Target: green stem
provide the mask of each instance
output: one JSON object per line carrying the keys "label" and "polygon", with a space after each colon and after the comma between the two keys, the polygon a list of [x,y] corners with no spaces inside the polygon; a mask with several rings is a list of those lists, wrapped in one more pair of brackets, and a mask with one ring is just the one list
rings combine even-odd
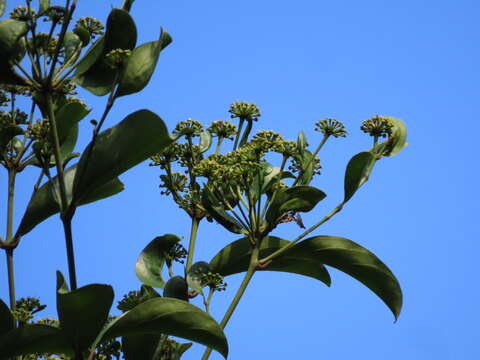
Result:
{"label": "green stem", "polygon": [[[250,262],[248,269],[242,282],[234,298],[228,308],[222,320],[219,325],[223,329],[224,329],[236,308],[244,293],[257,268],[258,262],[259,249],[258,246],[255,246],[252,251]],[[208,347],[200,360],[207,360],[210,355],[212,350]]]}
{"label": "green stem", "polygon": [[264,264],[271,260],[280,255],[296,244],[298,241],[302,239],[320,226],[327,221],[337,213],[342,210],[344,203],[345,202],[341,202],[338,206],[334,208],[331,212],[314,225],[298,236],[292,241],[287,245],[266,257],[258,261],[260,264]]}
{"label": "green stem", "polygon": [[[13,239],[13,228],[14,206],[14,196],[15,186],[16,170],[13,168],[8,168],[8,189],[7,212],[7,219],[6,240],[6,244],[12,243]],[[16,302],[15,295],[14,271],[13,252],[13,248],[6,248],[6,253],[7,267],[8,277],[9,295],[10,307],[13,311]]]}
{"label": "green stem", "polygon": [[194,254],[196,238],[197,237],[197,233],[200,220],[194,216],[192,216],[192,219],[190,237],[188,255],[186,266],[186,271],[188,272],[192,264]]}
{"label": "green stem", "polygon": [[301,178],[305,172],[314,160],[316,156],[323,146],[329,137],[331,135],[324,135],[320,143],[305,166],[302,166],[302,168],[297,178],[293,184],[292,186],[295,186]]}
{"label": "green stem", "polygon": [[220,136],[219,135],[218,140],[216,147],[215,153],[219,153],[220,151],[221,145],[223,141],[223,137]]}
{"label": "green stem", "polygon": [[209,293],[207,298],[204,302],[205,307],[205,311],[208,313],[210,313],[210,306],[211,302],[215,289],[212,287],[210,287]]}
{"label": "green stem", "polygon": [[47,93],[47,103],[50,123],[51,127],[55,162],[60,190],[61,210],[61,219],[63,224],[65,236],[69,273],[70,285],[71,290],[75,290],[77,287],[75,263],[73,248],[73,239],[71,225],[71,218],[74,214],[68,210],[69,206],[66,189],[64,173],[60,155],[60,147],[58,131],[55,116],[53,109],[53,101],[51,93]]}
{"label": "green stem", "polygon": [[234,143],[233,149],[234,151],[237,147],[240,135],[244,122],[244,120],[240,118],[238,130],[236,136]]}

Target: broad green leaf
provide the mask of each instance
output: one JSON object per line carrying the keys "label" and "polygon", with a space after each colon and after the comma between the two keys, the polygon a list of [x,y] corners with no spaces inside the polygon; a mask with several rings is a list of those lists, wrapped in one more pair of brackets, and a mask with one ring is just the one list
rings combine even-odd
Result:
{"label": "broad green leaf", "polygon": [[66,32],[65,35],[63,45],[64,43],[65,57],[65,61],[66,61],[70,60],[77,50],[78,48],[82,46],[82,42],[79,36],[73,32]]}
{"label": "broad green leaf", "polygon": [[41,14],[45,12],[50,6],[50,0],[39,0],[40,4],[39,13]]}
{"label": "broad green leaf", "polygon": [[15,125],[7,125],[0,128],[0,154],[4,152],[7,146],[14,137],[16,136],[24,133],[23,129],[19,126]]}
{"label": "broad green leaf", "polygon": [[84,351],[91,345],[105,325],[107,321],[110,309],[113,302],[114,296],[113,288],[109,285],[99,284],[91,284],[72,291],[68,291],[63,275],[57,270],[57,309],[60,323],[60,327],[72,348]]}
{"label": "broad green leaf", "polygon": [[[242,238],[228,245],[218,252],[210,262],[211,271],[220,273],[221,275],[226,276],[247,271],[250,261],[252,246],[250,242],[247,238]],[[277,258],[275,258],[268,266],[258,271],[280,271],[308,276],[324,282],[329,287],[331,283],[330,275],[322,263],[308,256],[303,255],[290,255],[285,253]],[[269,236],[262,241],[260,245],[260,252],[259,257],[263,258],[282,248],[291,242],[274,236]]]}
{"label": "broad green leaf", "polygon": [[18,45],[20,38],[26,34],[28,30],[28,26],[26,22],[10,19],[0,20],[0,62],[5,63],[9,61],[18,54]]}
{"label": "broad green leaf", "polygon": [[187,282],[189,287],[199,293],[203,293],[203,289],[202,276],[206,274],[211,271],[209,264],[204,261],[200,261],[193,264],[188,271],[187,276]]}
{"label": "broad green leaf", "polygon": [[212,137],[209,131],[205,130],[203,130],[200,134],[200,144],[199,142],[200,152],[203,153],[207,151],[208,151],[211,146],[212,142]]}
{"label": "broad green leaf", "polygon": [[[74,190],[76,199],[81,202],[92,190],[109,182],[129,169],[159,152],[171,143],[168,131],[163,121],[159,116],[148,110],[140,110],[131,114],[115,126],[99,134],[93,148],[90,152],[91,142],[85,149],[78,163],[78,172],[75,177]],[[87,156],[91,152],[91,157]]]}
{"label": "broad green leaf", "polygon": [[62,331],[58,328],[52,326],[35,324],[33,325],[28,324],[12,330],[0,337],[0,360],[7,360],[14,356],[25,355],[36,353],[60,353],[68,355],[72,353],[71,349]]}
{"label": "broad green leaf", "polygon": [[[58,182],[57,177],[53,177],[53,186],[49,181],[39,188],[33,195],[27,207],[15,236],[16,238],[24,235],[33,229],[37,225],[52,215],[60,211],[59,205],[54,196],[51,187],[58,190]],[[78,205],[86,204],[108,197],[112,196],[120,192],[124,189],[124,185],[118,178],[114,178],[113,180],[96,188],[92,188],[88,195]],[[76,172],[77,164],[67,168],[64,174],[65,178],[67,194],[67,198],[71,200],[74,177]]]}
{"label": "broad green leaf", "polygon": [[5,11],[6,4],[6,0],[0,0],[0,16],[4,16],[3,15]]}
{"label": "broad green leaf", "polygon": [[128,59],[123,71],[116,94],[117,97],[127,95],[141,91],[148,83],[155,69],[161,50],[167,46],[172,41],[169,34],[161,29],[160,40],[146,43],[134,49],[131,55]]}
{"label": "broad green leaf", "polygon": [[0,71],[0,84],[17,85],[26,85],[27,83],[26,79],[25,79],[14,70],[10,64],[2,59],[0,59],[0,69],[2,69],[2,71]]}
{"label": "broad green leaf", "polygon": [[234,233],[241,234],[245,232],[245,230],[239,222],[224,210],[224,206],[220,204],[220,201],[217,196],[213,194],[206,185],[202,193],[202,204],[212,218],[214,219],[225,228],[230,231]]}
{"label": "broad green leaf", "polygon": [[155,359],[154,356],[160,344],[161,336],[162,335],[143,334],[139,335],[134,335],[124,336],[122,339],[122,349],[124,356],[126,360],[151,360]]}
{"label": "broad green leaf", "polygon": [[[117,70],[110,68],[105,62],[105,56],[111,51],[117,49],[125,49],[130,50],[134,49],[137,39],[137,30],[133,19],[128,12],[122,9],[112,9],[108,18],[103,43],[99,40],[92,51],[86,54],[79,64],[75,79],[78,84],[95,95],[102,96],[110,92],[114,86]],[[86,66],[94,60],[93,65]]]}
{"label": "broad green leaf", "polygon": [[[90,46],[90,47],[85,54],[78,63],[76,69],[75,75],[75,79],[90,69],[100,58],[104,54],[105,42],[105,37],[103,36]],[[77,30],[77,34],[80,38],[80,36]]]}
{"label": "broad green leaf", "polygon": [[121,336],[148,334],[162,334],[181,337],[207,346],[218,351],[226,358],[228,354],[228,347],[227,340],[221,328],[211,316],[197,307],[187,302],[172,298],[156,298],[147,301],[137,306],[133,309],[125,313],[107,326],[100,339],[99,343],[114,338]]}
{"label": "broad green leaf", "polygon": [[305,150],[308,145],[307,139],[305,134],[303,130],[299,132],[297,140],[297,147],[300,151]]}
{"label": "broad green leaf", "polygon": [[155,287],[162,288],[165,286],[165,281],[162,276],[162,270],[166,261],[166,257],[173,246],[179,242],[181,238],[173,234],[168,234],[156,237],[143,249],[138,258],[136,264],[136,274],[140,281],[147,285]]}
{"label": "broad green leaf", "polygon": [[189,302],[188,290],[188,286],[187,282],[183,277],[179,276],[174,276],[167,281],[164,289],[163,296],[169,298],[174,298],[185,301]]}
{"label": "broad green leaf", "polygon": [[313,209],[319,201],[323,200],[327,196],[324,192],[312,186],[300,185],[283,190],[283,189],[277,191],[273,200],[269,207],[265,216],[266,220],[274,227],[281,216],[288,211],[296,211],[307,212]]}
{"label": "broad green leaf", "polygon": [[6,333],[14,328],[14,318],[8,306],[0,299],[0,337]]}
{"label": "broad green leaf", "polygon": [[305,257],[335,268],[348,274],[362,283],[375,293],[389,308],[397,320],[400,313],[402,305],[402,292],[397,279],[388,267],[372,252],[358,244],[348,239],[341,237],[324,235],[306,239],[298,243],[283,254],[282,256]]}
{"label": "broad green leaf", "polygon": [[344,190],[345,194],[344,198],[344,202],[348,201],[360,187],[365,181],[367,181],[375,163],[375,159],[374,155],[370,152],[360,152],[351,158],[347,166],[345,174],[344,183]]}

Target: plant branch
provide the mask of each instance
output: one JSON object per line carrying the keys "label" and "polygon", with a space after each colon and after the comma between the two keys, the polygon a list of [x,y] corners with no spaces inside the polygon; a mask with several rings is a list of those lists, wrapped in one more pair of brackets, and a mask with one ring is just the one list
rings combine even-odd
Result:
{"label": "plant branch", "polygon": [[320,150],[323,146],[329,137],[331,135],[324,135],[320,143],[317,147],[309,160],[305,166],[302,166],[301,170],[300,170],[299,174],[294,182],[292,186],[295,186],[304,174],[305,172],[312,163]]}
{"label": "plant branch", "polygon": [[188,254],[188,256],[186,266],[186,271],[188,272],[192,264],[194,254],[196,238],[197,237],[197,233],[200,220],[197,217],[193,216],[192,217],[191,229],[190,236]]}

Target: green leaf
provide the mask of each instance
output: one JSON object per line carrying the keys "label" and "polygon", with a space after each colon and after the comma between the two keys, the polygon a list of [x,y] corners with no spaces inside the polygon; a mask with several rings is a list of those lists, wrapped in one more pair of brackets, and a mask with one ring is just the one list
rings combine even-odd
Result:
{"label": "green leaf", "polygon": [[291,210],[296,211],[307,212],[313,209],[319,201],[323,200],[327,196],[324,192],[312,186],[301,185],[285,189],[278,190],[274,198],[267,211],[265,218],[272,226],[275,226],[279,218],[286,212]]}
{"label": "green leaf", "polygon": [[137,37],[137,32],[134,20],[127,11],[120,9],[112,9],[107,21],[106,31],[103,37],[103,43],[100,43],[101,39],[94,44],[95,48],[88,52],[80,62],[76,72],[75,81],[82,87],[96,95],[102,96],[110,92],[114,85],[117,74],[117,70],[110,67],[105,63],[105,56],[111,51],[117,49],[124,49],[131,50],[135,48]]}
{"label": "green leaf", "polygon": [[117,97],[127,95],[141,91],[148,83],[154,72],[161,50],[167,46],[171,42],[171,38],[169,34],[161,29],[160,40],[146,43],[134,49],[131,55],[128,59],[122,74],[116,94]]}
{"label": "green leaf", "polygon": [[200,261],[193,264],[188,271],[187,276],[187,282],[189,287],[195,291],[203,294],[202,276],[207,273],[211,271],[209,264],[204,261]]}
{"label": "green leaf", "polygon": [[163,294],[164,297],[173,298],[189,302],[188,290],[188,286],[187,282],[183,277],[179,276],[174,276],[166,282]]}
{"label": "green leaf", "polygon": [[245,230],[241,224],[234,218],[225,211],[223,206],[217,196],[213,194],[206,185],[202,193],[202,204],[209,214],[213,218],[226,229],[234,233],[241,234],[245,232]]}
{"label": "green leaf", "polygon": [[69,292],[66,286],[65,279],[61,273],[57,270],[57,309],[61,328],[73,349],[77,349],[83,352],[89,347],[96,338],[107,322],[109,311],[113,302],[114,296],[113,288],[109,285],[97,284],[91,284]]}
{"label": "green leaf", "polygon": [[384,116],[393,124],[391,145],[390,143],[388,147],[389,151],[383,155],[386,156],[392,156],[400,152],[407,144],[406,140],[407,136],[407,131],[405,123],[400,119],[395,117],[389,116]]}
{"label": "green leaf", "polygon": [[25,355],[36,353],[60,353],[70,355],[72,351],[62,331],[58,328],[52,326],[35,324],[33,325],[28,324],[12,330],[0,337],[0,360],[6,360],[14,356]]}
{"label": "green leaf", "polygon": [[305,134],[303,130],[299,132],[297,139],[297,147],[300,151],[305,150],[308,145],[307,139]]}
{"label": "green leaf", "polygon": [[315,162],[316,161],[312,160],[313,154],[309,150],[303,149],[300,154],[296,154],[293,156],[303,170],[303,173],[298,182],[298,184],[303,185],[308,185],[311,181],[314,175],[315,171]]}
{"label": "green leaf", "polygon": [[10,142],[15,136],[19,135],[24,133],[23,129],[19,126],[15,125],[5,125],[7,126],[3,126],[0,130],[0,153],[3,153]]}
{"label": "green leaf", "polygon": [[19,42],[20,38],[26,34],[28,30],[28,26],[26,22],[10,19],[6,19],[1,21],[0,22],[0,52],[1,60],[0,62],[5,63],[9,61],[17,55],[18,55],[18,50]]}
{"label": "green leaf", "polygon": [[[247,271],[250,261],[252,246],[250,242],[247,238],[243,238],[231,243],[218,252],[210,262],[211,271],[220,273],[221,275],[226,276]],[[285,253],[276,258],[265,268],[258,271],[280,271],[308,276],[324,282],[329,287],[331,283],[330,275],[322,263],[308,256]],[[288,245],[291,242],[274,236],[270,236],[261,241],[259,257],[263,258]]]}
{"label": "green leaf", "polygon": [[358,244],[348,239],[341,237],[324,235],[309,238],[298,243],[284,253],[282,256],[305,257],[335,268],[348,274],[362,283],[375,293],[389,308],[397,320],[400,313],[402,305],[402,292],[397,279],[388,267],[372,252]]}
{"label": "green leaf", "polygon": [[5,11],[6,5],[6,0],[0,0],[0,16],[4,16],[3,15]]}
{"label": "green leaf", "polygon": [[173,234],[167,234],[165,235],[156,237],[143,249],[138,258],[136,264],[136,274],[140,281],[147,285],[162,288],[165,286],[165,282],[162,276],[162,270],[166,261],[166,257],[171,248],[181,240],[181,238]]}
{"label": "green leaf", "polygon": [[75,53],[78,48],[82,46],[82,42],[79,36],[77,35],[73,32],[67,32],[66,34],[65,32],[64,43],[63,41],[65,52],[65,61],[67,61],[71,59],[71,58]]}
{"label": "green leaf", "polygon": [[109,182],[129,169],[159,152],[172,142],[169,136],[168,131],[163,121],[159,116],[148,110],[140,110],[129,115],[118,124],[100,134],[97,138],[89,160],[88,156],[92,144],[90,143],[84,151],[79,161],[78,166],[79,171],[76,175],[74,184],[75,198],[81,202],[92,190]]}
{"label": "green leaf", "polygon": [[[57,177],[53,177],[53,184],[49,181],[39,188],[33,195],[27,207],[15,236],[17,238],[24,235],[33,229],[37,225],[52,215],[60,211],[59,205],[54,196],[52,190],[56,188],[58,192],[58,182]],[[115,177],[113,180],[96,188],[92,188],[88,194],[78,205],[87,204],[104,198],[112,196],[120,192],[124,189],[123,183]],[[72,193],[73,183],[77,167],[77,163],[66,170],[64,174],[65,178],[67,194],[67,198],[71,201]]]}
{"label": "green leaf", "polygon": [[195,306],[184,301],[172,298],[156,298],[147,301],[137,306],[133,309],[125,313],[107,326],[100,339],[99,343],[116,337],[123,336],[146,334],[164,334],[184,338],[207,346],[216,350],[226,358],[228,354],[228,347],[227,340],[221,328],[210,315]]}
{"label": "green leaf", "polygon": [[47,10],[50,6],[50,0],[39,0],[40,4],[39,13],[41,14]]}
{"label": "green leaf", "polygon": [[345,194],[344,198],[344,202],[347,202],[368,178],[372,170],[375,163],[375,159],[374,155],[370,152],[360,152],[351,158],[347,166],[345,174],[344,183],[344,190]]}
{"label": "green leaf", "polygon": [[122,338],[122,349],[124,356],[126,360],[151,360],[153,359],[159,345],[162,335],[140,334],[142,335],[132,335],[126,336]]}
{"label": "green leaf", "polygon": [[0,84],[15,85],[26,85],[27,83],[26,79],[25,79],[17,73],[7,61],[3,59],[0,59],[0,69],[2,69],[2,71],[0,71]]}
{"label": "green leaf", "polygon": [[[89,43],[91,38],[90,33],[84,26],[77,25],[73,30],[73,34],[74,32],[79,38],[81,40],[82,46],[83,47],[87,46]],[[101,48],[102,50],[103,52],[103,43]],[[84,59],[83,57],[82,60]]]}
{"label": "green leaf", "polygon": [[6,333],[14,328],[14,318],[8,306],[0,299],[0,337]]}
{"label": "green leaf", "polygon": [[207,151],[208,151],[211,146],[212,142],[212,137],[209,131],[205,130],[203,130],[200,134],[200,144],[199,142],[200,152],[203,153]]}

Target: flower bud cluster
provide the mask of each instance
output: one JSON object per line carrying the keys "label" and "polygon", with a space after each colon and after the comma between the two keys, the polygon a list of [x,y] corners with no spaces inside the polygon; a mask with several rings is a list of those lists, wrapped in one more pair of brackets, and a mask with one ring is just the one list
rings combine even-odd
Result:
{"label": "flower bud cluster", "polygon": [[238,118],[241,120],[246,120],[250,122],[257,121],[261,114],[256,104],[247,102],[237,101],[230,105],[229,111],[231,114],[231,118]]}
{"label": "flower bud cluster", "polygon": [[180,145],[175,142],[167,147],[161,152],[151,157],[152,163],[148,164],[151,166],[158,166],[163,169],[171,163],[177,161],[179,158],[180,149]]}
{"label": "flower bud cluster", "polygon": [[110,51],[109,53],[105,55],[105,61],[106,65],[110,67],[112,69],[122,69],[128,59],[131,55],[131,50],[117,49],[114,50]]}
{"label": "flower bud cluster", "polygon": [[233,140],[233,136],[237,133],[237,129],[235,125],[232,123],[228,121],[216,120],[218,121],[213,121],[211,125],[208,127],[208,131],[212,134],[213,137],[216,137]]}
{"label": "flower bud cluster", "polygon": [[168,195],[174,192],[182,192],[186,191],[188,187],[187,183],[189,178],[183,174],[178,172],[174,172],[166,176],[165,174],[159,175],[162,182],[158,187],[166,189],[161,191],[161,194]]}
{"label": "flower bud cluster", "polygon": [[45,15],[48,17],[43,21],[47,21],[49,20],[56,24],[62,24],[65,16],[66,10],[66,8],[61,6],[50,6],[46,12]]}
{"label": "flower bud cluster", "polygon": [[32,319],[34,314],[46,308],[46,305],[41,305],[39,298],[29,297],[21,298],[16,301],[15,309],[12,312],[13,316],[21,323],[27,323]]}
{"label": "flower bud cluster", "polygon": [[392,132],[393,124],[385,117],[377,115],[364,121],[361,126],[361,130],[371,136],[378,137],[384,137],[391,136]]}
{"label": "flower bud cluster", "polygon": [[301,155],[297,155],[292,157],[291,164],[288,169],[293,173],[297,173],[304,172],[309,169],[307,168],[312,168],[313,172],[312,176],[320,174],[320,169],[322,168],[319,157],[315,156],[313,160],[310,160],[310,158],[302,157]]}
{"label": "flower bud cluster", "polygon": [[12,112],[12,110],[8,111],[0,110],[0,126],[13,125],[11,124],[19,125],[26,124],[27,122],[28,115],[24,112],[18,109],[14,109]]}
{"label": "flower bud cluster", "polygon": [[203,156],[200,150],[200,146],[195,144],[191,145],[187,143],[179,144],[179,158],[178,160],[180,165],[185,168],[188,168],[193,165],[193,166],[202,160]]}
{"label": "flower bud cluster", "polygon": [[81,27],[85,29],[89,32],[91,39],[94,39],[96,35],[100,35],[103,34],[104,25],[97,19],[92,17],[86,16],[88,17],[83,17],[77,20],[76,27]]}
{"label": "flower bud cluster", "polygon": [[187,257],[188,253],[184,246],[178,243],[175,244],[175,245],[171,247],[167,254],[165,255],[166,261],[171,263],[172,261],[178,262],[182,264],[184,263],[184,259]]}
{"label": "flower bud cluster", "polygon": [[184,136],[188,138],[192,138],[198,136],[199,136],[203,129],[202,125],[199,121],[189,118],[185,120],[178,123],[173,131],[173,134],[179,136]]}
{"label": "flower bud cluster", "polygon": [[36,12],[32,7],[29,12],[29,10],[27,6],[17,6],[12,10],[10,14],[10,18],[13,19],[21,21],[25,21],[32,20],[36,17]]}
{"label": "flower bud cluster", "polygon": [[213,289],[217,291],[225,291],[228,284],[224,281],[224,277],[218,273],[214,273],[209,271],[201,276],[201,284],[204,286],[208,286]]}
{"label": "flower bud cluster", "polygon": [[315,131],[321,132],[327,136],[342,137],[346,137],[348,133],[343,123],[335,119],[331,118],[325,118],[320,120],[315,124],[316,126]]}
{"label": "flower bud cluster", "polygon": [[138,305],[154,297],[151,293],[143,290],[143,287],[141,290],[128,292],[118,303],[117,308],[123,312],[129,311]]}
{"label": "flower bud cluster", "polygon": [[14,95],[19,95],[30,96],[31,92],[30,88],[26,86],[12,85],[4,84],[0,84],[0,89],[8,93],[10,93]]}
{"label": "flower bud cluster", "polygon": [[8,96],[4,91],[0,90],[0,106],[6,106],[9,100],[10,100]]}

